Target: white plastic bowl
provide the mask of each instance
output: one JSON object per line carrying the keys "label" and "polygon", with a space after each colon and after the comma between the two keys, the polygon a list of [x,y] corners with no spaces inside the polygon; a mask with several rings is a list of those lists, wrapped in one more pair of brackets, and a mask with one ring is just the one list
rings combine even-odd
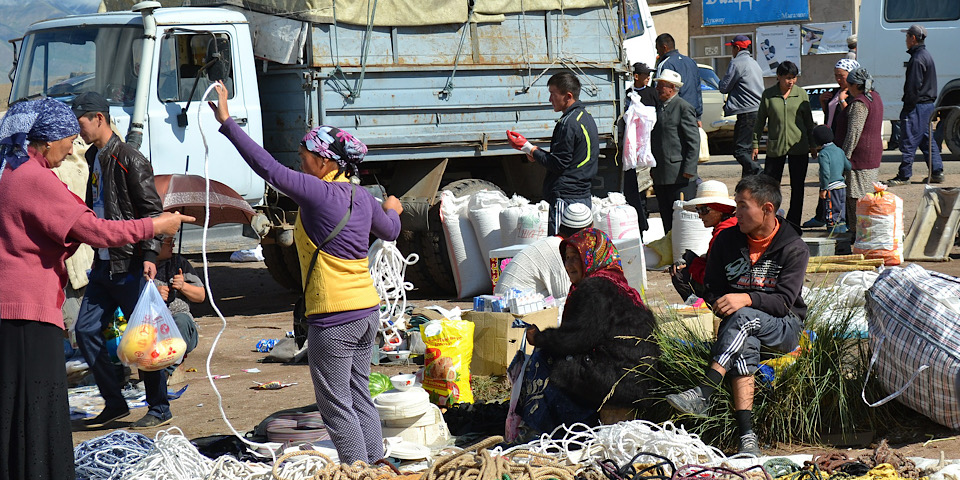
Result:
{"label": "white plastic bowl", "polygon": [[389,351],[381,350],[381,355],[391,362],[405,362],[409,359],[410,355],[410,350],[401,350]]}
{"label": "white plastic bowl", "polygon": [[416,375],[412,374],[401,374],[399,375],[395,375],[390,378],[392,384],[396,390],[401,391],[406,391],[412,388],[416,385]]}

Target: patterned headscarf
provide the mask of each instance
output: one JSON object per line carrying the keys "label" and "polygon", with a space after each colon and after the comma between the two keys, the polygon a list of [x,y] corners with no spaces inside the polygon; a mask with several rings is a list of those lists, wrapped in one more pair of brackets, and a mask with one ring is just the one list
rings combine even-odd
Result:
{"label": "patterned headscarf", "polygon": [[[567,246],[574,246],[578,251],[584,267],[584,278],[595,277],[602,277],[616,284],[624,295],[631,299],[636,305],[642,305],[642,300],[639,294],[634,288],[630,287],[623,273],[619,252],[607,235],[602,231],[592,227],[581,230],[562,241],[560,247],[561,258],[565,256]],[[576,290],[576,285],[571,285],[570,291],[571,295]]]}
{"label": "patterned headscarf", "polygon": [[871,92],[875,90],[873,85],[874,80],[871,74],[863,67],[859,67],[849,72],[846,80],[848,84],[862,86],[865,95],[872,101],[873,99]]}
{"label": "patterned headscarf", "polygon": [[860,65],[857,61],[853,59],[843,58],[838,61],[835,65],[835,68],[841,69],[850,72],[855,69],[860,67]]}
{"label": "patterned headscarf", "polygon": [[345,173],[347,177],[359,175],[358,167],[367,152],[367,146],[347,132],[331,126],[322,125],[312,129],[304,136],[302,141],[306,149],[324,158],[334,160]]}
{"label": "patterned headscarf", "polygon": [[19,102],[12,105],[0,123],[0,175],[4,167],[8,163],[12,171],[28,160],[27,148],[30,140],[43,141],[54,141],[78,134],[80,129],[76,116],[66,104],[51,98],[43,98],[36,100]]}

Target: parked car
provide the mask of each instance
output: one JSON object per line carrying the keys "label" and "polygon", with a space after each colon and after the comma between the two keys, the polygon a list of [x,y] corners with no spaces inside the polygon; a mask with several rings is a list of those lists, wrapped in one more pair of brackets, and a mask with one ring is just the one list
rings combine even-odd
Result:
{"label": "parked car", "polygon": [[712,146],[720,142],[732,142],[736,116],[724,116],[723,111],[723,105],[727,97],[719,91],[719,78],[711,66],[698,64],[701,78],[701,89],[703,105],[702,127],[707,134]]}

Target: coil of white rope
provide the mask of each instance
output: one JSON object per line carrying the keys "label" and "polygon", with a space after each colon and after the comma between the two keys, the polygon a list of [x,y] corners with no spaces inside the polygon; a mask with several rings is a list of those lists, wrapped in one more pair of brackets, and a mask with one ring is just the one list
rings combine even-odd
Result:
{"label": "coil of white rope", "polygon": [[375,242],[370,252],[370,271],[376,289],[384,305],[380,313],[380,332],[384,340],[384,350],[393,350],[398,348],[402,340],[397,325],[406,310],[406,292],[414,288],[413,283],[405,281],[405,271],[407,266],[414,264],[420,259],[414,252],[404,257],[397,247],[395,241],[381,241]]}
{"label": "coil of white rope", "polygon": [[697,464],[712,466],[719,465],[728,458],[718,449],[703,442],[698,435],[690,433],[670,422],[660,425],[644,420],[634,420],[610,425],[592,427],[582,424],[562,425],[552,432],[526,444],[507,449],[504,453],[519,449],[528,449],[535,452],[561,456],[575,463],[592,460],[611,459],[619,465],[630,461],[637,452],[655,453],[671,459],[676,465]]}

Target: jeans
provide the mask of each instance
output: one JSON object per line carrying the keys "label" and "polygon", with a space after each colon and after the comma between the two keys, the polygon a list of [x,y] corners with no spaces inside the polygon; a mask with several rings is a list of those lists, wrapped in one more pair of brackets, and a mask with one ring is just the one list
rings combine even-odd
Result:
{"label": "jeans", "polygon": [[[115,310],[118,306],[129,319],[145,283],[142,272],[142,265],[129,273],[111,275],[109,262],[97,259],[89,276],[89,281],[79,312],[76,327],[77,343],[93,374],[107,409],[120,410],[128,407],[122,393],[123,369],[110,360],[103,331],[113,320]],[[172,417],[167,396],[167,379],[171,369],[150,372],[140,370],[139,375],[143,382],[150,414],[162,419]],[[196,328],[191,317],[180,315],[173,317],[188,346],[196,347],[197,342]],[[189,319],[189,324],[183,322]]]}
{"label": "jeans", "polygon": [[785,162],[789,162],[789,168],[791,193],[788,213],[786,219],[792,223],[799,226],[801,223],[804,195],[805,179],[808,167],[809,160],[808,155],[806,153],[798,155],[790,155],[778,157],[766,157],[763,173],[773,178],[778,182],[781,182]]}
{"label": "jeans", "polygon": [[916,154],[916,150],[919,148],[930,165],[930,173],[938,174],[943,172],[943,166],[939,148],[935,140],[931,151],[930,147],[929,124],[930,116],[936,106],[932,103],[917,104],[914,109],[908,112],[901,112],[901,135],[900,150],[902,154],[901,163],[899,167],[898,177],[902,179],[909,179],[912,175],[912,168]]}
{"label": "jeans", "polygon": [[752,156],[753,149],[752,142],[752,138],[757,117],[757,112],[738,113],[734,131],[734,143],[735,145],[734,156],[737,161],[742,167],[742,177],[757,174],[761,172],[761,165]]}

